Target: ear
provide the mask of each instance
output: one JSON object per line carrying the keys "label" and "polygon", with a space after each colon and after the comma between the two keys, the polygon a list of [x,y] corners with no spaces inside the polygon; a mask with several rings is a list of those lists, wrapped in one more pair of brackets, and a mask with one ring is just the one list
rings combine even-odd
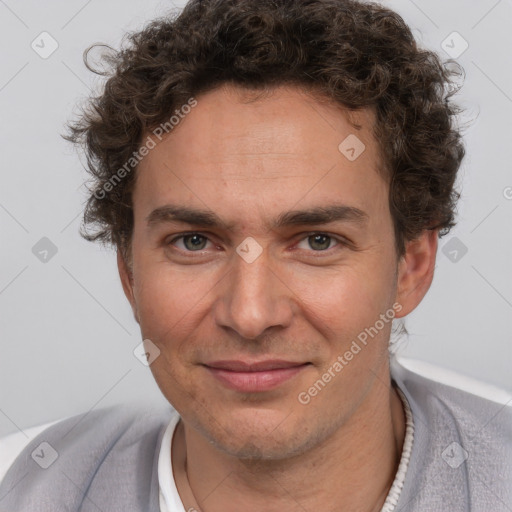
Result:
{"label": "ear", "polygon": [[117,261],[118,269],[123,289],[126,297],[130,303],[136,321],[139,323],[137,308],[133,290],[133,274],[132,270],[127,263],[120,250],[117,250]]}
{"label": "ear", "polygon": [[404,317],[415,309],[424,297],[429,289],[432,282],[436,258],[438,242],[438,229],[429,230],[425,229],[418,238],[407,242],[405,254],[401,257],[398,266],[397,288],[396,301],[403,307],[396,315],[397,318]]}

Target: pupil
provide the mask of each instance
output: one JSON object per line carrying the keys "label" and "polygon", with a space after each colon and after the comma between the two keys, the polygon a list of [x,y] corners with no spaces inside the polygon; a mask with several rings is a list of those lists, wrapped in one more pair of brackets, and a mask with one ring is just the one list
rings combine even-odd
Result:
{"label": "pupil", "polygon": [[[329,246],[330,241],[330,237],[326,235],[314,235],[310,236],[310,246],[314,249],[324,250],[328,248]],[[313,240],[313,243],[311,243],[311,240]]]}
{"label": "pupil", "polygon": [[[206,239],[200,235],[189,235],[184,238],[184,240],[185,246],[189,249],[200,249],[204,248],[205,243]],[[193,244],[191,245],[190,245],[186,242],[190,242]]]}

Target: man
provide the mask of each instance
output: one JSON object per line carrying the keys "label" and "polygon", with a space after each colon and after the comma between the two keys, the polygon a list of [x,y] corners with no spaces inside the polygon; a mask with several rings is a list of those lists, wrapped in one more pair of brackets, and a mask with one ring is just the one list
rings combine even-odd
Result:
{"label": "man", "polygon": [[432,283],[438,236],[452,228],[457,194],[452,186],[465,151],[453,120],[458,111],[449,99],[450,74],[435,55],[419,48],[399,15],[377,5],[341,0],[192,0],[177,19],[155,20],[110,61],[113,68],[104,93],[92,101],[67,138],[85,145],[94,185],[85,211],[86,237],[115,245],[121,281],[141,331],[151,372],[173,409],[153,412],[110,408],[57,423],[35,438],[12,465],[0,486],[0,511],[269,511],[503,511],[512,509],[512,441],[510,408],[418,376],[388,358],[393,320],[403,318],[418,306]]}

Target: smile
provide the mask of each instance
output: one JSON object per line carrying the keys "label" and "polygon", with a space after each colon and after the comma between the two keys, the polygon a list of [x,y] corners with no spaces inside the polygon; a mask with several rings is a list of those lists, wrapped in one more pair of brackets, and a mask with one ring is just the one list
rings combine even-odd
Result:
{"label": "smile", "polygon": [[261,392],[271,390],[286,382],[309,366],[309,363],[295,363],[283,361],[264,361],[257,363],[250,364],[240,361],[218,361],[204,366],[213,376],[225,386],[236,391],[248,393],[253,392]]}

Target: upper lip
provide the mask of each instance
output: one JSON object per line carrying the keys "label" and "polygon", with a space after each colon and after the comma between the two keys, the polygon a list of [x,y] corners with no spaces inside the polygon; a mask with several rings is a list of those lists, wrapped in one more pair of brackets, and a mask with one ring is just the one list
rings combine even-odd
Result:
{"label": "upper lip", "polygon": [[211,362],[206,364],[207,367],[218,369],[226,370],[230,371],[247,372],[267,371],[269,370],[282,369],[301,366],[308,363],[285,361],[287,360],[270,359],[256,362],[248,362],[240,360],[223,360]]}

